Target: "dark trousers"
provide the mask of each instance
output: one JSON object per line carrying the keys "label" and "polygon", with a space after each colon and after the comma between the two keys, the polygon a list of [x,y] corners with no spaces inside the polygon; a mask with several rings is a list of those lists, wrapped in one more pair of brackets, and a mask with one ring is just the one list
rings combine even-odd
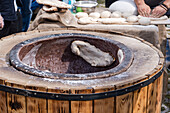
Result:
{"label": "dark trousers", "polygon": [[22,18],[22,25],[23,23],[22,31],[26,32],[29,27],[30,21],[32,16],[32,12],[31,7],[32,0],[21,0],[22,4],[21,10]]}
{"label": "dark trousers", "polygon": [[4,26],[2,30],[0,30],[0,38],[4,37],[8,35],[10,35],[14,33],[17,33],[22,31],[22,18],[20,13],[18,10],[17,15],[18,19],[14,21],[10,21],[4,20]]}

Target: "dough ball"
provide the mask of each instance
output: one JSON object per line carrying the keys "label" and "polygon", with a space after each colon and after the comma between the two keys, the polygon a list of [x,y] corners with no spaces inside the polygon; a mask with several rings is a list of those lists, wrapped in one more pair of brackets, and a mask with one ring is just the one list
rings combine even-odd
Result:
{"label": "dough ball", "polygon": [[100,17],[100,13],[96,12],[93,12],[89,14],[89,17],[91,17],[95,19],[101,18]]}
{"label": "dough ball", "polygon": [[93,23],[97,23],[97,19],[93,19],[92,17],[86,17],[78,19],[78,21],[76,21],[80,24],[84,24],[82,25]]}
{"label": "dough ball", "polygon": [[109,11],[114,12],[115,11],[119,11],[123,13],[128,13],[132,15],[137,15],[138,14],[136,5],[135,4],[133,0],[121,0],[117,1],[113,3],[109,6]]}
{"label": "dough ball", "polygon": [[78,19],[81,18],[88,17],[88,14],[84,12],[78,12],[76,15],[76,16]]}
{"label": "dough ball", "polygon": [[132,16],[132,14],[128,13],[123,13],[122,16],[124,18],[129,18],[127,17]]}
{"label": "dough ball", "polygon": [[127,18],[128,23],[129,22],[137,22],[138,21],[138,17],[134,15],[130,16]]}
{"label": "dough ball", "polygon": [[121,18],[122,15],[120,11],[114,11],[111,15],[110,17],[113,18]]}
{"label": "dough ball", "polygon": [[151,21],[150,20],[148,17],[142,17],[138,20],[139,24],[144,25],[149,25]]}
{"label": "dough ball", "polygon": [[77,41],[72,42],[71,47],[72,52],[77,55],[81,57],[92,66],[108,66],[112,64],[115,60],[116,59],[112,57],[109,53],[101,51],[100,49],[95,47],[95,46],[90,44],[87,42],[77,40]]}
{"label": "dough ball", "polygon": [[109,11],[103,11],[101,14],[101,18],[109,18],[111,16],[111,12]]}

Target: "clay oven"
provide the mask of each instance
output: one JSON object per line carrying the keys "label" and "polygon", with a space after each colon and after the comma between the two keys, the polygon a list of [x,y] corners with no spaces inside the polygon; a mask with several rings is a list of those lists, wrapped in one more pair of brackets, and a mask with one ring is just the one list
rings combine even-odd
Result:
{"label": "clay oven", "polygon": [[[164,57],[163,57],[162,53],[151,44],[137,37],[129,36],[123,34],[113,33],[104,33],[80,31],[68,30],[63,31],[39,32],[29,32],[26,34],[22,33],[15,36],[14,35],[4,38],[0,43],[0,99],[1,97],[0,106],[0,112],[5,113],[9,112],[32,113],[102,113],[135,113],[140,112],[144,113],[148,112],[153,113],[159,113],[161,106],[162,84],[162,77]],[[104,67],[93,67],[81,58],[72,53],[70,46],[74,40],[79,40],[87,42],[106,52],[115,57],[115,61],[112,65]]]}

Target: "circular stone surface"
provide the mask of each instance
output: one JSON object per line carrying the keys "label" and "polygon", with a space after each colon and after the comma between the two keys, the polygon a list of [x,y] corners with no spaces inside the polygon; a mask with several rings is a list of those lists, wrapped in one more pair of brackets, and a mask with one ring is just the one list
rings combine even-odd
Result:
{"label": "circular stone surface", "polygon": [[[115,75],[124,71],[128,69],[128,68],[132,62],[133,58],[132,51],[122,43],[112,40],[97,36],[88,34],[72,33],[65,33],[63,34],[49,35],[42,37],[35,38],[28,40],[22,42],[18,44],[11,50],[10,55],[10,61],[13,66],[19,70],[34,76],[49,78],[62,79],[89,79],[100,78],[109,77]],[[103,51],[108,53],[116,59],[114,63],[112,65],[104,67],[93,67],[88,63],[80,57],[76,55],[71,52],[71,43],[76,40],[79,40],[87,42]],[[122,55],[118,55],[118,51],[122,51]],[[120,62],[119,63],[119,59],[124,59]]]}
{"label": "circular stone surface", "polygon": [[[33,31],[25,33],[21,33],[14,35],[9,36],[4,38],[0,40],[0,76],[1,80],[5,80],[5,82],[7,82],[20,85],[26,87],[32,86],[40,88],[55,89],[55,90],[59,89],[64,90],[89,90],[89,88],[93,88],[95,90],[106,88],[113,88],[121,86],[125,86],[126,84],[131,85],[138,83],[142,80],[146,80],[148,79],[148,75],[151,75],[158,72],[160,68],[158,66],[162,67],[163,66],[164,58],[161,52],[151,44],[137,37],[130,36],[121,34],[111,33],[102,33],[89,31],[67,30],[58,30],[58,29],[54,31]],[[53,34],[60,34],[62,33],[80,33],[93,35],[107,38],[108,39],[117,41],[122,43],[126,46],[131,49],[134,56],[133,62],[132,63],[127,70],[121,73],[117,74],[113,76],[103,78],[91,79],[72,80],[62,79],[55,79],[32,76],[16,69],[12,66],[9,63],[9,53],[12,48],[19,43],[23,42],[23,41],[37,37],[45,36]]]}

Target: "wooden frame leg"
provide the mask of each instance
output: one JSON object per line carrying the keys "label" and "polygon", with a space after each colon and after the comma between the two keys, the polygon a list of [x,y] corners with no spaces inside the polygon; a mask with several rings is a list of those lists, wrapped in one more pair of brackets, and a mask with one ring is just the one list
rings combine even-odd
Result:
{"label": "wooden frame leg", "polygon": [[[159,39],[160,49],[166,58],[166,48],[167,38],[167,34],[165,25],[158,25],[159,33]],[[162,94],[163,97],[162,98],[164,102],[164,98],[167,92],[168,84],[168,75],[165,68],[164,67],[164,71],[163,84],[163,96]]]}

